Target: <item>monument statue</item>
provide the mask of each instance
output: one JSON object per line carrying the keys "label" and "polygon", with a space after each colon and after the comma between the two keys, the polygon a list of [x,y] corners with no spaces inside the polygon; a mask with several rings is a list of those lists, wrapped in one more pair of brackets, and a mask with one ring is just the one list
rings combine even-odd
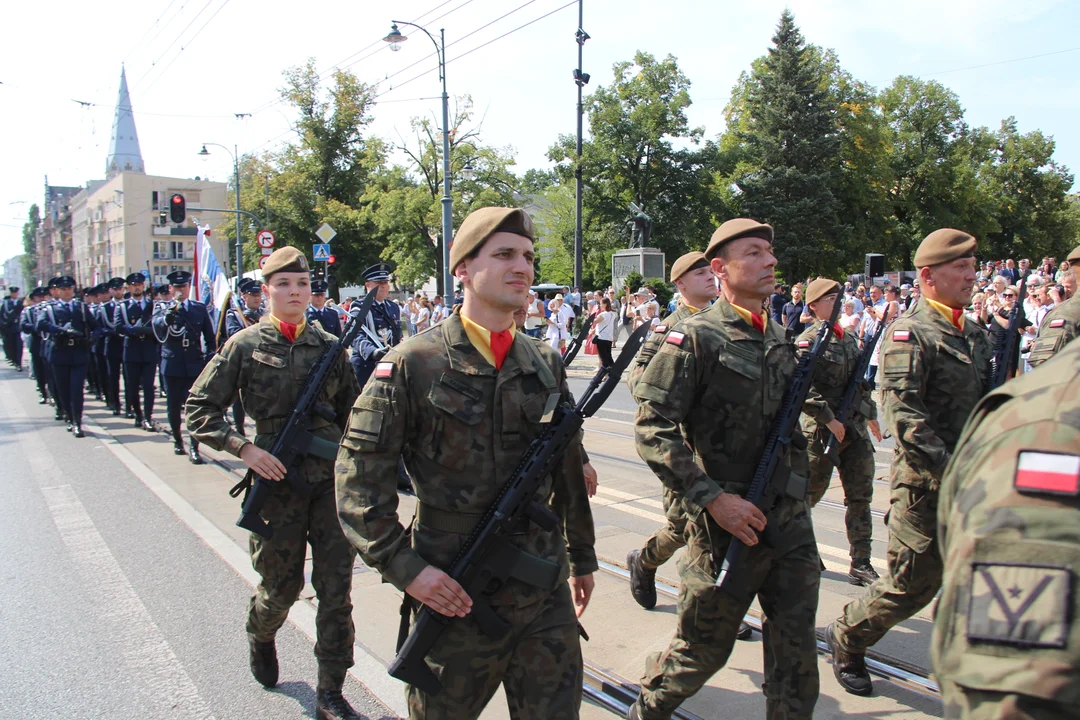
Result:
{"label": "monument statue", "polygon": [[633,224],[631,237],[630,248],[647,248],[651,232],[652,218],[645,213],[642,207],[631,201],[629,207],[631,214],[631,218],[627,224]]}

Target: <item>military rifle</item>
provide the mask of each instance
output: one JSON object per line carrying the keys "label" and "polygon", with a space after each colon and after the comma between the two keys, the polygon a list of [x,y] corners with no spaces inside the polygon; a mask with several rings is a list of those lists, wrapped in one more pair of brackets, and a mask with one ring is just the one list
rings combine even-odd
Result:
{"label": "military rifle", "polygon": [[1021,321],[1025,319],[1023,304],[1029,274],[1025,273],[1021,281],[1017,294],[1010,311],[1008,323],[1002,344],[997,350],[991,360],[992,373],[988,392],[994,390],[1007,382],[1015,370],[1019,343],[1018,333]]}
{"label": "military rifle", "polygon": [[[846,428],[853,416],[858,406],[857,398],[867,383],[865,376],[876,346],[882,335],[888,320],[889,305],[887,304],[873,336],[866,341],[853,370],[853,374],[846,388],[835,418]],[[840,460],[838,450],[840,444],[831,430],[825,428],[826,438],[824,444],[824,453],[834,466],[839,466]]]}
{"label": "military rifle", "polygon": [[[270,451],[286,469],[285,479],[295,491],[304,496],[310,495],[311,486],[299,476],[299,465],[306,456],[311,455],[330,460],[336,459],[338,444],[318,437],[310,431],[314,414],[331,423],[335,418],[334,409],[318,401],[334,367],[356,337],[374,301],[375,293],[369,292],[347,326],[341,338],[326,346],[316,363],[312,365],[285,424],[273,439]],[[244,479],[230,490],[230,496],[235,497],[246,491],[241,513],[236,525],[268,539],[272,537],[274,531],[259,515],[275,484],[249,469]]]}
{"label": "military rifle", "polygon": [[[810,388],[816,362],[824,352],[831,338],[833,326],[837,321],[841,304],[838,300],[834,305],[829,321],[821,326],[810,351],[800,359],[779,407],[745,499],[755,505],[767,518],[763,541],[772,546],[776,546],[778,529],[776,520],[770,517],[784,495],[803,500],[807,490],[807,478],[794,475],[785,462],[793,444],[799,451],[806,448],[806,440],[799,429],[798,420]],[[718,587],[724,588],[734,581],[747,546],[732,534],[716,583]]]}
{"label": "military rifle", "polygon": [[[629,336],[615,363],[597,372],[576,406],[570,410],[554,406],[558,395],[550,397],[544,416],[553,415],[543,433],[530,444],[513,473],[463,546],[447,573],[458,582],[473,601],[470,615],[489,638],[498,639],[507,633],[510,625],[496,614],[487,600],[513,577],[552,591],[559,574],[559,565],[524,554],[506,537],[519,530],[522,521],[530,520],[549,532],[557,527],[558,518],[548,507],[537,502],[536,494],[545,480],[562,461],[567,448],[578,435],[585,420],[600,408],[620,381],[621,374],[637,354],[649,327],[643,326]],[[423,605],[407,639],[399,643],[398,654],[387,670],[390,675],[434,696],[441,690],[441,683],[424,660],[443,631],[453,620]]]}
{"label": "military rifle", "polygon": [[563,353],[562,358],[564,367],[569,367],[571,363],[578,353],[585,342],[588,335],[592,327],[591,320],[593,316],[586,316],[581,329],[572,341],[568,344]]}

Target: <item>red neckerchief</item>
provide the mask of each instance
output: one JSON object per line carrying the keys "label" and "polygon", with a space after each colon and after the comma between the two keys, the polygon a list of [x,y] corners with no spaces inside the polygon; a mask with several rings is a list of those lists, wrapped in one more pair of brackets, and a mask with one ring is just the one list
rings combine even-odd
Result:
{"label": "red neckerchief", "polygon": [[283,335],[290,343],[294,343],[296,339],[298,324],[289,323],[281,320],[279,320],[280,330]]}
{"label": "red neckerchief", "polygon": [[500,369],[513,343],[513,336],[508,329],[500,332],[491,332],[490,337],[490,344],[495,363],[496,370]]}
{"label": "red neckerchief", "polygon": [[842,327],[838,323],[834,323],[833,328],[833,332],[838,339],[842,340],[844,336],[844,331]]}
{"label": "red neckerchief", "polygon": [[963,309],[952,308],[952,321],[954,326],[958,329],[962,329],[959,321],[963,314]]}
{"label": "red neckerchief", "polygon": [[752,327],[758,331],[764,333],[765,326],[764,317],[763,313],[759,314],[750,313]]}

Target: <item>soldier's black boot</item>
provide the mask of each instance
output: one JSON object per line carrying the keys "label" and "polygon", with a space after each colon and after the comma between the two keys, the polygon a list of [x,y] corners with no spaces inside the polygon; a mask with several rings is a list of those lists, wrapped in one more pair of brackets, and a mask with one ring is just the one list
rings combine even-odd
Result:
{"label": "soldier's black boot", "polygon": [[316,716],[318,720],[360,720],[360,717],[344,698],[340,689],[321,689],[317,691],[316,710]]}
{"label": "soldier's black boot", "polygon": [[56,407],[56,411],[54,416],[55,420],[59,421],[63,421],[65,418],[62,410],[58,404],[54,407]]}
{"label": "soldier's black boot", "polygon": [[631,576],[630,581],[631,593],[636,602],[645,609],[651,609],[655,607],[657,600],[655,584],[655,569],[648,569],[641,563],[641,550],[634,550],[627,554],[627,566]]}
{"label": "soldier's black boot", "polygon": [[741,622],[738,630],[736,634],[736,639],[742,641],[749,640],[752,636],[752,629],[750,625],[745,622]]}
{"label": "soldier's black boot", "polygon": [[825,632],[826,640],[828,648],[832,654],[834,674],[841,686],[850,694],[861,696],[868,696],[872,694],[872,682],[865,665],[865,656],[861,653],[853,653],[843,650],[837,642],[835,636],[835,623],[830,623]]}
{"label": "soldier's black boot", "polygon": [[65,414],[64,418],[66,426],[66,432],[72,432],[74,424],[70,415]]}
{"label": "soldier's black boot", "polygon": [[145,417],[147,418],[141,420],[139,424],[144,431],[152,433],[156,431],[153,421],[149,417]]}
{"label": "soldier's black boot", "polygon": [[186,455],[186,450],[180,434],[179,432],[173,432],[174,446],[174,455]]}
{"label": "soldier's black boot", "polygon": [[74,419],[73,428],[73,436],[77,438],[84,438],[85,435],[81,427],[81,418]]}
{"label": "soldier's black boot", "polygon": [[[134,414],[134,427],[141,428],[143,422],[143,418],[141,414]],[[132,417],[130,413],[128,417]]]}
{"label": "soldier's black boot", "polygon": [[864,586],[868,586],[878,579],[879,575],[872,566],[871,561],[865,557],[860,559],[853,559],[849,571],[849,583],[855,585]]}
{"label": "soldier's black boot", "polygon": [[278,681],[279,669],[275,643],[273,640],[266,642],[256,640],[253,634],[248,633],[249,647],[249,662],[251,671],[256,680],[266,688],[274,688]]}
{"label": "soldier's black boot", "polygon": [[198,441],[192,438],[190,441],[189,460],[193,465],[202,465],[204,462],[199,453],[199,445]]}

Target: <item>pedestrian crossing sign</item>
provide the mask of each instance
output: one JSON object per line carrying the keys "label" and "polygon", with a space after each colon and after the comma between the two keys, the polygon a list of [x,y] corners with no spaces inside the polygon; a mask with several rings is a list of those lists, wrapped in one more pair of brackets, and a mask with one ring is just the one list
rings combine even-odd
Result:
{"label": "pedestrian crossing sign", "polygon": [[328,261],[331,255],[330,246],[329,244],[313,244],[314,251],[313,256],[315,261],[320,261],[324,262]]}

